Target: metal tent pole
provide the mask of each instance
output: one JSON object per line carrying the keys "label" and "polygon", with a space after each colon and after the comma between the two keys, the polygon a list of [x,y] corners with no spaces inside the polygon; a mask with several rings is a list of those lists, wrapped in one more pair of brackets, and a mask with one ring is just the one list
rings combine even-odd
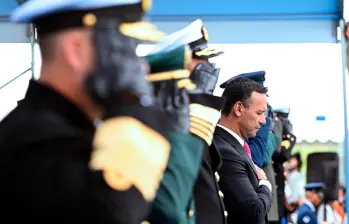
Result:
{"label": "metal tent pole", "polygon": [[31,24],[30,27],[30,35],[31,51],[31,65],[32,79],[35,79],[35,73],[34,69],[35,65],[35,48],[36,38],[36,34],[34,25]]}
{"label": "metal tent pole", "polygon": [[[346,91],[347,85],[346,87],[347,81],[347,71],[349,64],[347,64],[347,45],[345,33],[345,28],[346,24],[344,20],[342,19],[340,20],[341,36],[341,41],[342,63],[342,79],[343,85],[344,115],[344,139],[345,161],[345,176],[346,188],[348,188],[349,186],[349,145],[348,120],[347,97],[347,89]],[[347,217],[349,214],[349,206],[346,206],[346,211]],[[349,200],[349,195],[347,192],[346,197],[346,201],[348,204]]]}

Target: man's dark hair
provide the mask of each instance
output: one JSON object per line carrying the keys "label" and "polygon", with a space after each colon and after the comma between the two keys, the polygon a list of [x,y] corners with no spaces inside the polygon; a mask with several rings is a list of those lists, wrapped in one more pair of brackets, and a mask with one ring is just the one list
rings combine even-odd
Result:
{"label": "man's dark hair", "polygon": [[345,195],[346,193],[346,187],[344,185],[340,185],[339,188],[340,189],[342,190]]}
{"label": "man's dark hair", "polygon": [[44,35],[38,34],[38,42],[41,54],[41,57],[44,59],[51,59],[54,55],[56,53],[57,43],[57,36],[56,34],[52,34]]}
{"label": "man's dark hair", "polygon": [[248,100],[250,99],[252,92],[255,92],[265,94],[268,92],[268,89],[259,83],[247,78],[239,77],[230,82],[226,87],[223,93],[222,97],[226,98],[225,104],[223,105],[222,112],[223,115],[228,116],[231,112],[232,108],[235,103],[240,101],[245,107],[249,106]]}
{"label": "man's dark hair", "polygon": [[303,165],[300,153],[297,152],[297,153],[291,155],[290,159],[294,158],[295,159],[296,159],[298,164],[297,165],[298,170],[300,170],[302,167],[302,163]]}

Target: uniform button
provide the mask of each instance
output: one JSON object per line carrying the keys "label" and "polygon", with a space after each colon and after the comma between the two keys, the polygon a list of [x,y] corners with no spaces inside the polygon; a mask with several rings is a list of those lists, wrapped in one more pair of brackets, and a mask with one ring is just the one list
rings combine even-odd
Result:
{"label": "uniform button", "polygon": [[228,212],[226,211],[224,211],[224,216],[227,217],[228,216]]}
{"label": "uniform button", "polygon": [[147,221],[143,221],[139,224],[151,224]]}
{"label": "uniform button", "polygon": [[217,173],[219,172],[215,172],[215,177],[217,182],[219,182],[220,178],[219,174]]}
{"label": "uniform button", "polygon": [[220,197],[223,198],[224,196],[223,192],[221,191],[218,192]]}
{"label": "uniform button", "polygon": [[188,214],[191,218],[194,214],[194,211],[193,210],[189,210]]}

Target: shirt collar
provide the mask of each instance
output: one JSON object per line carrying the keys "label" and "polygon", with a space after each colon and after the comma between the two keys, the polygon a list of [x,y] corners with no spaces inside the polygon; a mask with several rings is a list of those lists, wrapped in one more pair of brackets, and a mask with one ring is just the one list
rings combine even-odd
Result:
{"label": "shirt collar", "polygon": [[229,133],[235,138],[236,138],[239,143],[243,146],[244,146],[244,140],[238,135],[233,131],[219,124],[216,125],[220,127]]}
{"label": "shirt collar", "polygon": [[314,213],[316,211],[315,206],[309,201],[305,199],[304,201],[304,205],[305,203],[309,208],[310,206],[310,208]]}

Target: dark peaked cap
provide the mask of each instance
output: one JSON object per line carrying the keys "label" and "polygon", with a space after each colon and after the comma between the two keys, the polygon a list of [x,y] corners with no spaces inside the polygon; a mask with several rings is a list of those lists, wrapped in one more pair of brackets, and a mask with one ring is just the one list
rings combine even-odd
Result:
{"label": "dark peaked cap", "polygon": [[142,21],[144,13],[150,9],[151,5],[151,0],[67,0],[28,0],[15,9],[11,16],[11,21],[22,23],[34,23],[39,34],[45,34],[52,33],[72,28],[87,27],[92,27],[101,19],[108,19],[118,21],[120,30],[122,34],[138,39],[157,42],[158,41],[165,37],[165,34],[159,31],[152,25]]}
{"label": "dark peaked cap", "polygon": [[233,77],[226,81],[220,85],[220,88],[226,88],[227,85],[235,79],[239,77],[247,78],[257,82],[263,85],[265,80],[265,76],[266,72],[264,71],[257,71],[255,72],[243,73],[239,75]]}
{"label": "dark peaked cap", "polygon": [[306,191],[317,191],[315,192],[323,191],[323,190],[325,187],[324,183],[320,182],[312,182],[314,183],[309,183],[304,186],[306,187],[304,187]]}

